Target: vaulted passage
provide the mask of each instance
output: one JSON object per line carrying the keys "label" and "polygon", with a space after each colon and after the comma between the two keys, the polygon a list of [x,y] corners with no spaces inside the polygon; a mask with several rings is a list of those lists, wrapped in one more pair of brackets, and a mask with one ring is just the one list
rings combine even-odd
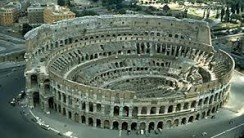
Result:
{"label": "vaulted passage", "polygon": [[40,92],[34,92],[33,95],[33,102],[34,106],[40,105],[39,104],[40,100],[39,93]]}

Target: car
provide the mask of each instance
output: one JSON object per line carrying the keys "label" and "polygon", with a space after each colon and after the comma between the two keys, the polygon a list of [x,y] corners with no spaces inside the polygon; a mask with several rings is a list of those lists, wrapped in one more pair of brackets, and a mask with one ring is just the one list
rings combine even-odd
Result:
{"label": "car", "polygon": [[34,122],[37,122],[37,119],[34,117],[30,119]]}
{"label": "car", "polygon": [[49,125],[41,124],[41,128],[43,128],[45,130],[50,130],[50,129]]}
{"label": "car", "polygon": [[9,103],[13,106],[15,106],[17,101],[14,97]]}
{"label": "car", "polygon": [[206,136],[207,134],[207,132],[203,132],[202,135],[202,136]]}

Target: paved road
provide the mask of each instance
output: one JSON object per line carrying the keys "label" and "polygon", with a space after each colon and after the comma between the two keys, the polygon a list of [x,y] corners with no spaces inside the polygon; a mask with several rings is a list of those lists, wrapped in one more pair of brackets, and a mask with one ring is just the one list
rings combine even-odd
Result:
{"label": "paved road", "polygon": [[11,98],[16,96],[20,91],[24,89],[25,82],[23,74],[23,68],[13,72],[8,72],[0,73],[0,85],[1,83],[0,92],[0,137],[3,138],[56,138],[61,137],[49,131],[44,130],[38,126],[38,125],[31,121],[22,114],[21,113],[21,107],[17,106],[16,107],[12,107],[8,102]]}
{"label": "paved road", "polygon": [[17,33],[12,33],[8,31],[11,28],[0,26],[0,54],[4,54],[12,52],[24,50],[25,48],[25,42],[23,37],[16,34]]}

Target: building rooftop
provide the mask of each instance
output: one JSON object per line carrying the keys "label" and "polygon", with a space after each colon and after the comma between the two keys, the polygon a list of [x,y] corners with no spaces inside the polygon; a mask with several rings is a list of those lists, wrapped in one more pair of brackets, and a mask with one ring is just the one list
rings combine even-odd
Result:
{"label": "building rooftop", "polygon": [[57,5],[50,5],[52,6],[48,6],[47,8],[49,11],[50,9],[54,16],[55,15],[64,15],[65,14],[66,15],[71,14],[75,14],[71,11],[70,10],[70,9]]}

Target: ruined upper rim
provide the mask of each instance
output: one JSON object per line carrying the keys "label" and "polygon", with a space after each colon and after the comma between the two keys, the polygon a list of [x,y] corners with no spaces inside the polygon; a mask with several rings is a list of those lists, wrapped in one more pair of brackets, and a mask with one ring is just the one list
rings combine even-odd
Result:
{"label": "ruined upper rim", "polygon": [[[62,80],[76,87],[85,87],[90,89],[90,91],[108,91],[118,93],[134,93],[137,98],[155,98],[172,96],[172,95],[181,97],[190,92],[197,92],[198,87],[209,85],[211,86],[213,82],[226,77],[233,70],[234,63],[231,57],[226,53],[222,51],[215,51],[212,46],[211,42],[211,38],[203,39],[198,37],[206,37],[198,34],[204,31],[208,33],[209,27],[206,22],[186,19],[181,20],[170,17],[149,16],[141,15],[105,15],[103,16],[95,16],[78,18],[70,20],[62,21],[49,25],[45,24],[29,32],[25,36],[26,40],[30,40],[44,38],[49,42],[55,41],[59,39],[67,40],[74,36],[78,39],[72,39],[76,44],[72,45],[67,42],[62,42],[64,46],[47,54],[41,55],[41,59],[46,58],[38,64],[44,64],[46,72],[53,80],[58,79]],[[60,71],[56,70],[62,65],[58,62],[67,62],[71,67],[67,69],[64,67]],[[224,72],[216,72],[214,66],[218,69],[217,64],[221,64],[221,68],[225,68]],[[228,60],[226,65],[219,61],[220,57]],[[105,77],[116,78],[108,82],[104,81]],[[38,47],[33,46],[29,51],[37,51]],[[71,55],[70,57],[60,61],[64,55]],[[115,77],[115,73],[123,74],[127,74]],[[97,71],[92,72],[91,70],[97,68]],[[103,67],[106,63],[108,67]],[[84,78],[85,74],[88,79]],[[78,80],[79,76],[82,79]],[[149,92],[154,93],[150,95]],[[65,61],[66,59],[71,61]]]}

